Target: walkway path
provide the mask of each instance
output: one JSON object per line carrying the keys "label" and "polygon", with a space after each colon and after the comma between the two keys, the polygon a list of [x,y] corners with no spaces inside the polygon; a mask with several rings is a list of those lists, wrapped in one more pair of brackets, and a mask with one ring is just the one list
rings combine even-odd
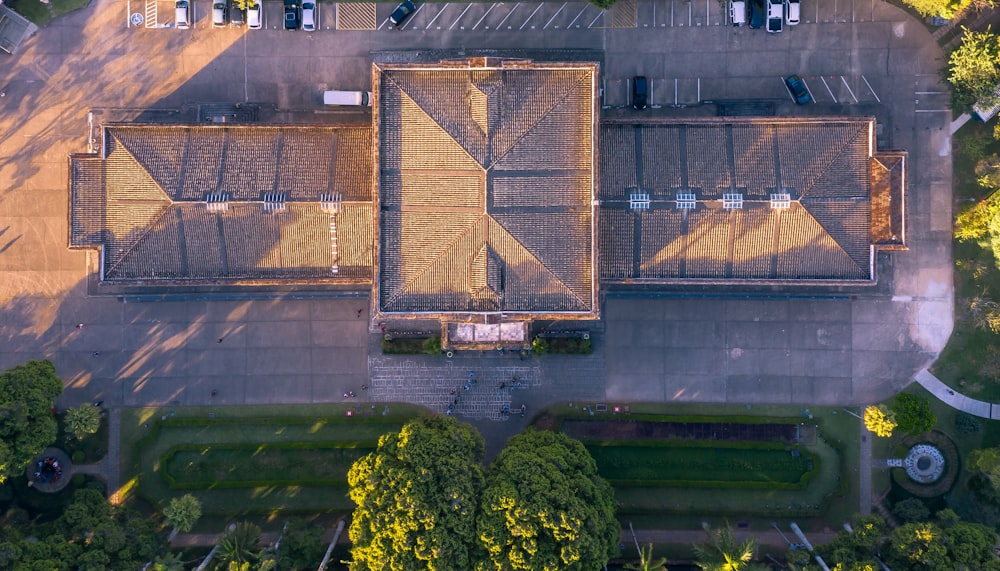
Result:
{"label": "walkway path", "polygon": [[1000,405],[978,400],[956,392],[937,378],[927,369],[923,369],[914,376],[915,381],[941,401],[956,409],[978,417],[1000,420]]}
{"label": "walkway path", "polygon": [[109,495],[109,501],[113,504],[121,503],[120,491],[121,491],[120,481],[119,460],[121,444],[120,430],[121,424],[121,408],[113,407],[107,409],[109,429],[108,436],[108,451],[100,461],[90,464],[74,465],[74,473],[96,475],[105,481]]}

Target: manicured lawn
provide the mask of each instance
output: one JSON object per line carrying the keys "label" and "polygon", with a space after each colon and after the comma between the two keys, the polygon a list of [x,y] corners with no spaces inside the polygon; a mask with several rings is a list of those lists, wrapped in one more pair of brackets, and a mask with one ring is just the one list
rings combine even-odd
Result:
{"label": "manicured lawn", "polygon": [[[771,466],[755,459],[747,461],[735,449],[711,460],[716,449],[741,448],[739,443],[716,441],[694,441],[701,443],[708,442],[708,458],[700,451],[701,472],[681,466],[670,466],[669,453],[662,459],[650,454],[651,446],[642,446],[646,451],[635,449],[637,441],[621,441],[625,456],[611,458],[588,442],[602,474],[612,478],[621,521],[632,521],[637,527],[689,529],[700,527],[702,520],[718,526],[726,521],[745,523],[753,529],[768,529],[771,521],[795,520],[805,529],[837,528],[859,510],[857,472],[861,421],[838,408],[779,406],[739,406],[700,404],[657,404],[640,403],[631,405],[631,415],[600,413],[593,416],[581,410],[581,405],[555,407],[551,410],[559,419],[621,420],[659,418],[665,422],[672,418],[702,421],[708,416],[720,422],[786,423],[795,421],[819,427],[815,441],[799,443],[805,453],[798,461],[814,460],[816,470],[803,489],[760,489],[749,486],[727,487],[693,487],[689,485],[654,485],[664,470],[676,470],[687,479],[700,478],[700,486],[711,480],[721,480],[731,476],[712,474],[737,467],[746,470],[739,478],[754,477],[757,485],[770,479],[773,483],[793,479],[794,467],[782,476],[784,467],[771,476],[754,470],[770,470],[793,459],[786,445],[774,445],[777,449],[766,450]],[[646,485],[630,482],[630,473],[647,478]],[[781,458],[769,458],[777,452]]]}
{"label": "manicured lawn", "polygon": [[52,16],[49,12],[44,4],[37,0],[9,0],[6,4],[20,14],[38,26],[43,26],[52,20]]}
{"label": "manicured lawn", "polygon": [[[956,265],[954,276],[955,286],[956,317],[954,331],[947,345],[931,369],[935,375],[957,391],[977,399],[1000,403],[1000,335],[974,327],[967,315],[968,300],[986,292],[994,298],[1000,290],[1000,274],[990,246],[973,241],[957,241],[953,242],[953,253]],[[992,125],[986,125],[973,121],[964,126],[954,137],[955,150],[953,170],[955,174],[954,187],[956,214],[989,195],[988,191],[978,184],[975,172],[976,163],[980,158],[1000,152],[1000,142],[992,137]]]}
{"label": "manicured lawn", "polygon": [[[399,429],[403,423],[421,412],[417,406],[397,405],[368,408],[351,405],[310,405],[304,406],[132,409],[122,412],[122,462],[124,490],[126,498],[143,498],[155,507],[187,491],[198,498],[206,515],[232,517],[250,514],[301,513],[347,513],[354,507],[347,497],[346,473],[352,462],[367,450],[373,449],[381,435]],[[174,490],[165,477],[167,473],[176,480]]]}
{"label": "manicured lawn", "polygon": [[365,445],[354,442],[335,443],[341,446],[328,446],[332,443],[298,443],[242,446],[213,444],[195,445],[184,445],[172,448],[163,458],[163,472],[174,489],[192,489],[218,487],[243,487],[277,485],[296,485],[307,481],[312,485],[342,485],[347,482],[345,468],[376,448],[370,442]]}
{"label": "manicured lawn", "polygon": [[708,441],[655,441],[646,446],[630,445],[586,445],[598,464],[601,475],[616,485],[656,486],[669,485],[691,487],[720,487],[724,486],[766,488],[799,483],[805,484],[805,476],[814,467],[814,458],[795,447],[796,457],[791,450],[773,446],[763,449],[751,449],[728,446],[724,443],[715,443]]}

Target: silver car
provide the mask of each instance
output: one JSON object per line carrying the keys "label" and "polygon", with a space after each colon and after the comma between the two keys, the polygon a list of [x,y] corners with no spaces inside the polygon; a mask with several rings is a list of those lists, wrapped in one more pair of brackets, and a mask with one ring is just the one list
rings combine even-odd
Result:
{"label": "silver car", "polygon": [[248,27],[251,29],[262,29],[262,15],[260,3],[255,3],[247,7],[247,15]]}
{"label": "silver car", "polygon": [[302,23],[301,28],[306,31],[315,31],[315,16],[316,10],[314,2],[304,2],[302,5]]}

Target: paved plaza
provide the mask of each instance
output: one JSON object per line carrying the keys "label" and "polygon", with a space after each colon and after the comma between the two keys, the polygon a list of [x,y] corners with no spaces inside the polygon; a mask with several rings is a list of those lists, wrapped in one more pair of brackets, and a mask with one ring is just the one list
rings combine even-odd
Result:
{"label": "paved plaza", "polygon": [[[373,30],[338,28],[335,6],[323,6],[321,31],[314,32],[214,30],[207,23],[207,3],[198,3],[194,30],[126,27],[128,10],[121,1],[95,0],[88,8],[50,23],[0,66],[0,194],[0,368],[35,358],[51,358],[68,385],[61,406],[100,399],[112,406],[340,402],[349,390],[364,402],[410,401],[471,418],[501,420],[503,408],[534,410],[559,400],[583,403],[646,401],[744,403],[862,404],[882,399],[902,388],[938,354],[950,335],[953,315],[951,248],[951,160],[946,88],[939,81],[943,56],[923,25],[883,2],[816,3],[815,15],[804,9],[803,23],[777,36],[727,26],[716,2],[638,1],[633,23],[592,10],[576,21],[598,18],[593,25],[570,23],[583,4],[533,4],[536,15],[513,26],[527,4],[501,24],[502,5],[430,4],[403,30],[378,29],[392,5],[377,4]],[[88,150],[88,111],[121,118],[169,117],[197,103],[254,102],[272,106],[275,121],[366,121],[361,112],[325,109],[319,104],[322,90],[368,88],[372,61],[428,51],[456,54],[524,49],[600,50],[607,116],[632,116],[625,99],[627,78],[640,73],[652,78],[654,107],[645,116],[691,116],[715,113],[710,101],[765,101],[780,115],[875,115],[881,128],[880,147],[909,151],[908,252],[879,256],[879,285],[871,288],[778,290],[692,287],[659,291],[611,290],[602,295],[602,321],[590,325],[596,353],[585,357],[530,357],[492,352],[441,357],[380,355],[378,325],[368,322],[368,297],[352,293],[189,290],[148,295],[112,294],[88,280],[99,264],[97,254],[67,249],[67,155]],[[804,77],[819,103],[798,107],[791,104],[780,78],[792,72]],[[464,391],[471,370],[478,382]]]}

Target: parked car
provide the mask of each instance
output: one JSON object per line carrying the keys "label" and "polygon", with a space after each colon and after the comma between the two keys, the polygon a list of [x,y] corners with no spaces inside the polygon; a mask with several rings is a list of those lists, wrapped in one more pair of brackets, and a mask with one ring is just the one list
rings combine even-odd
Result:
{"label": "parked car", "polygon": [[797,104],[804,105],[812,101],[811,96],[805,83],[798,75],[792,75],[785,78],[786,85],[791,93]]}
{"label": "parked car", "polygon": [[738,27],[744,25],[747,19],[747,8],[745,0],[730,0],[730,19],[734,27]]}
{"label": "parked car", "polygon": [[225,1],[218,1],[213,3],[212,16],[212,26],[218,28],[225,27],[227,23],[227,6]]}
{"label": "parked car", "polygon": [[764,23],[764,12],[765,8],[762,0],[750,0],[750,5],[749,27],[752,29],[758,29],[763,27]]}
{"label": "parked car", "polygon": [[299,28],[300,24],[300,6],[296,0],[284,0],[284,28],[287,30],[295,30]]}
{"label": "parked car", "polygon": [[398,27],[415,11],[415,6],[411,0],[404,0],[392,13],[389,19],[391,24]]}
{"label": "parked car", "polygon": [[648,104],[649,85],[646,76],[634,76],[632,82],[632,105],[634,109],[639,110],[646,109]]}
{"label": "parked car", "polygon": [[247,13],[248,27],[251,29],[262,29],[262,18],[261,5],[258,3],[250,5],[247,9]]}
{"label": "parked car", "polygon": [[243,27],[245,20],[245,11],[237,5],[236,6],[230,5],[229,16],[230,24],[235,27]]}
{"label": "parked car", "polygon": [[784,8],[783,0],[768,0],[767,5],[767,33],[779,33],[783,30]]}
{"label": "parked car", "polygon": [[302,5],[302,29],[306,31],[315,31],[315,4],[312,2],[304,2]]}
{"label": "parked car", "polygon": [[786,6],[785,19],[787,25],[797,25],[800,21],[800,0],[787,0]]}
{"label": "parked car", "polygon": [[189,4],[188,0],[177,0],[175,4],[175,26],[179,29],[188,29],[190,26],[189,9]]}

